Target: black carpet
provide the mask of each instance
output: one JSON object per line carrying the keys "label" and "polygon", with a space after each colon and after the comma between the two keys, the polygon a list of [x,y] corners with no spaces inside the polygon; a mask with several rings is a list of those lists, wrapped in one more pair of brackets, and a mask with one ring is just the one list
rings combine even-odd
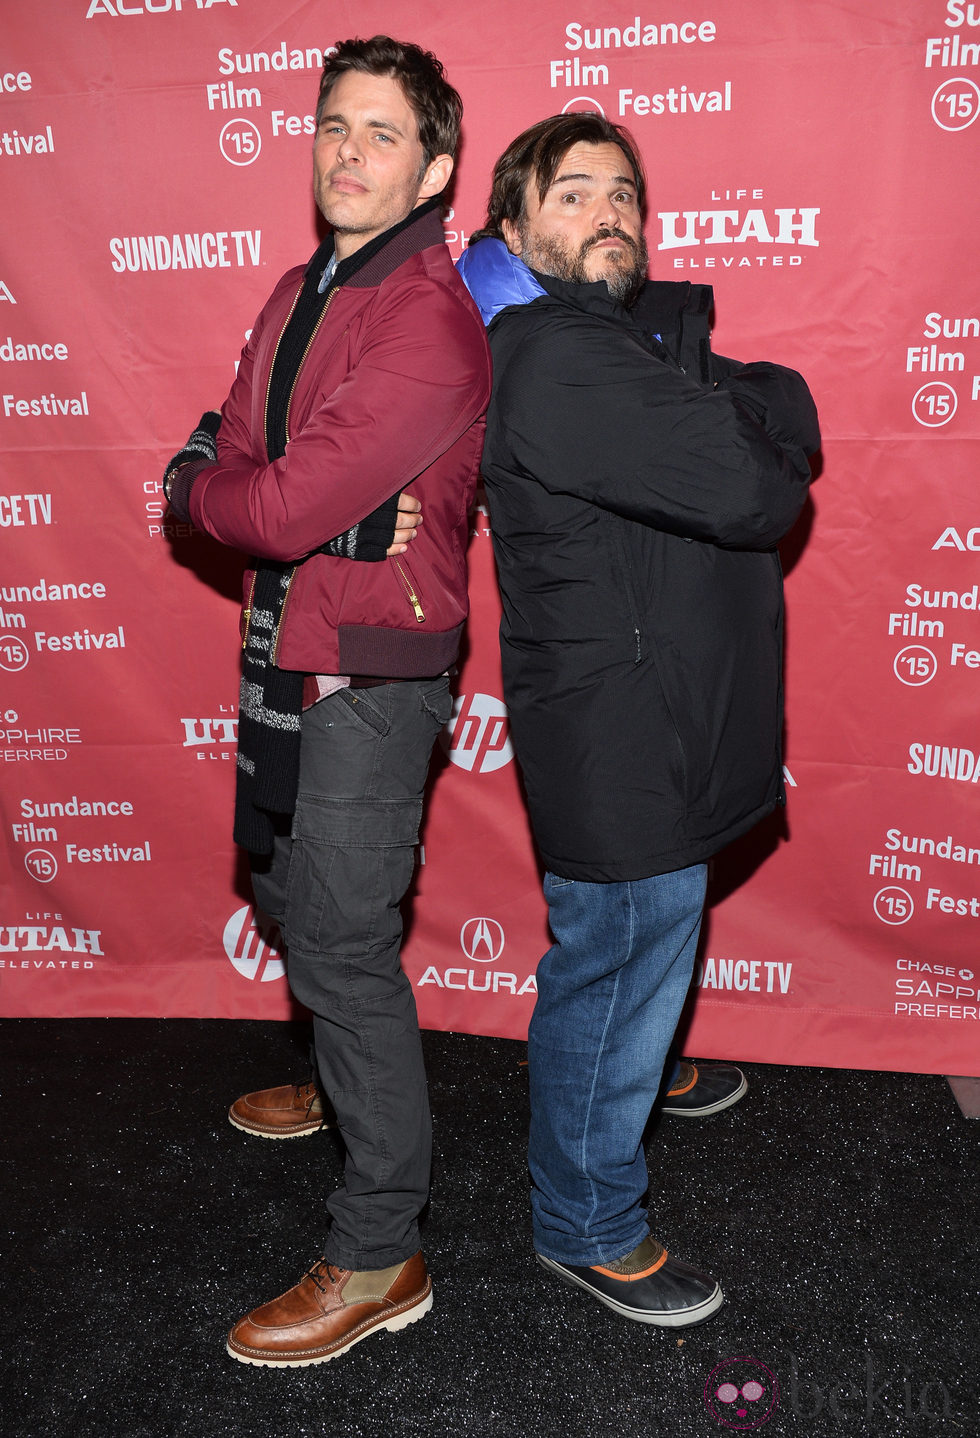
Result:
{"label": "black carpet", "polygon": [[[760,1432],[775,1435],[980,1435],[980,1244],[977,1231],[980,1123],[962,1119],[943,1078],[749,1065],[750,1093],[734,1110],[703,1122],[664,1118],[649,1132],[654,1229],[677,1254],[719,1275],[729,1300],[713,1321],[681,1333],[631,1324],[548,1276],[531,1257],[524,1150],[528,1106],[522,1044],[434,1032],[425,1035],[435,1124],[434,1196],[423,1233],[436,1296],[431,1315],[399,1334],[378,1334],[330,1364],[284,1372],[242,1365],[225,1355],[224,1336],[233,1319],[294,1283],[320,1250],[319,1201],[341,1174],[338,1146],[329,1134],[269,1143],[234,1130],[224,1114],[238,1093],[304,1076],[305,1036],[291,1024],[228,1021],[6,1020],[0,1023],[4,1261],[2,1296],[0,1430],[6,1438],[106,1435],[115,1438],[295,1438],[301,1435],[486,1435],[495,1438],[691,1438],[757,1429],[779,1381],[779,1400]],[[708,1410],[704,1385],[720,1363],[708,1395],[727,1379],[763,1378],[767,1395]]]}

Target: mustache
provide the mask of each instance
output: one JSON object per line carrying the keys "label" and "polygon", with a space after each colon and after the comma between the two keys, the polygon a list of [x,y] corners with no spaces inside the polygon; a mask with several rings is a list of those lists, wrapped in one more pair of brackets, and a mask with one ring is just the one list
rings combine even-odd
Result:
{"label": "mustache", "polygon": [[580,253],[581,258],[585,257],[589,250],[602,241],[613,238],[624,242],[634,255],[638,254],[639,246],[636,239],[618,227],[604,227],[599,230],[582,245]]}

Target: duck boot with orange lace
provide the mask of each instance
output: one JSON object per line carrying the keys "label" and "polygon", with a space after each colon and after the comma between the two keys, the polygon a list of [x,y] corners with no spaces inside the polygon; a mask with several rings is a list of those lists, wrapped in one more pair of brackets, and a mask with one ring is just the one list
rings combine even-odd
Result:
{"label": "duck boot with orange lace", "polygon": [[722,1290],[715,1279],[680,1261],[670,1258],[660,1243],[649,1235],[632,1252],[617,1260],[593,1266],[578,1266],[537,1255],[539,1262],[567,1283],[583,1289],[596,1299],[624,1317],[638,1322],[668,1327],[685,1327],[703,1322],[720,1309],[724,1300]]}
{"label": "duck boot with orange lace", "polygon": [[707,1117],[731,1107],[747,1093],[748,1083],[742,1071],[736,1065],[721,1063],[694,1063],[682,1060],[676,1075],[660,1106],[660,1112],[666,1115],[695,1118]]}
{"label": "duck boot with orange lace", "polygon": [[265,1138],[274,1139],[293,1138],[308,1135],[330,1125],[333,1118],[325,1108],[315,1083],[311,1080],[304,1083],[292,1084],[247,1094],[234,1101],[228,1112],[229,1121],[238,1129]]}
{"label": "duck boot with orange lace", "polygon": [[226,1351],[236,1360],[260,1366],[298,1367],[324,1363],[346,1352],[355,1344],[381,1330],[397,1331],[422,1318],[432,1306],[432,1287],[421,1252],[404,1262],[381,1270],[351,1271],[318,1260],[298,1284],[278,1298],[255,1309],[231,1328]]}

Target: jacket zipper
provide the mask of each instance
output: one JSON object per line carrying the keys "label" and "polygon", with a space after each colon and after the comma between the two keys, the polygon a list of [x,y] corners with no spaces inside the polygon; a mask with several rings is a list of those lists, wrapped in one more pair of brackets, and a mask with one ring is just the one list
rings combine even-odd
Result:
{"label": "jacket zipper", "polygon": [[289,576],[285,595],[280,613],[279,623],[277,627],[273,642],[271,660],[273,666],[277,665],[283,622],[293,582],[296,572],[296,567],[294,566]]}
{"label": "jacket zipper", "polygon": [[619,551],[623,572],[623,588],[629,614],[633,627],[634,651],[633,664],[640,664],[643,659],[642,635],[639,622],[639,608],[634,591],[633,574],[633,565],[625,540],[617,531],[616,536],[616,546]]}
{"label": "jacket zipper", "polygon": [[[289,422],[292,401],[298,379],[310,350],[336,291],[335,287],[329,291],[316,324],[297,366],[289,393],[285,418],[285,431],[287,445],[290,439]],[[267,431],[267,414],[272,375],[281,341],[302,291],[301,284],[279,336],[275,348],[266,391],[263,422],[263,433]],[[295,573],[295,566],[288,581],[279,620],[273,640],[271,655],[271,663],[276,666],[277,662],[283,623]]]}
{"label": "jacket zipper", "polygon": [[263,416],[263,440],[267,434],[267,424],[268,404],[271,387],[271,379],[282,338],[288,325],[302,292],[302,283],[297,291],[278,338],[274,349],[265,398]]}
{"label": "jacket zipper", "polygon": [[[634,583],[634,568],[625,537],[617,530],[617,539],[623,563],[625,596],[633,628],[634,644],[634,665],[644,661],[643,638],[640,626],[640,610]],[[659,664],[656,641],[652,641],[646,661],[653,665],[662,694],[665,710],[673,730],[679,751],[686,768],[687,758],[684,743],[669,697],[664,686]]]}
{"label": "jacket zipper", "polygon": [[[336,291],[336,287],[329,291],[320,316],[312,333],[296,370],[288,399],[285,421],[286,438],[287,444],[290,438],[289,429],[289,419],[292,401],[297,381],[310,350]],[[268,402],[268,390],[267,392],[266,403]],[[270,372],[270,385],[271,383],[271,370]]]}
{"label": "jacket zipper", "polygon": [[414,610],[417,622],[424,622],[425,615],[413,583],[397,559],[393,559],[394,566],[398,572],[408,600]]}
{"label": "jacket zipper", "polygon": [[253,571],[249,594],[246,606],[243,611],[243,616],[245,621],[245,625],[242,640],[242,650],[246,650],[252,613],[252,606],[257,577],[257,573]]}

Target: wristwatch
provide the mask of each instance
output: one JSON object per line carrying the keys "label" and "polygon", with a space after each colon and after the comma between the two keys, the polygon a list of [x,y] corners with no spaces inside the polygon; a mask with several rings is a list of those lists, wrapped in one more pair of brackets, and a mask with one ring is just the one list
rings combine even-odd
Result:
{"label": "wristwatch", "polygon": [[179,471],[184,466],[177,466],[170,469],[164,477],[163,484],[163,491],[168,505],[171,501],[171,496],[173,484]]}

